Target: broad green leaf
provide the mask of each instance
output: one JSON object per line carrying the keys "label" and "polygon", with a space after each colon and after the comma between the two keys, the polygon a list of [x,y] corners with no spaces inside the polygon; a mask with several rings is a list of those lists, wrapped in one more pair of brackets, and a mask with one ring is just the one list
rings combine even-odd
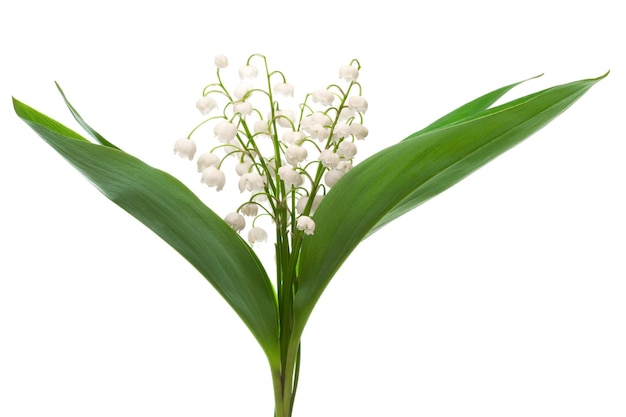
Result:
{"label": "broad green leaf", "polygon": [[207,207],[186,187],[171,175],[149,166],[138,159],[113,147],[94,144],[66,127],[24,104],[14,99],[14,107],[17,114],[51,146],[76,168],[107,197],[143,223],[180,253],[211,283],[243,320],[261,345],[272,363],[279,359],[277,302],[273,287],[261,263],[252,250],[223,220]]}
{"label": "broad green leaf", "polygon": [[425,129],[359,163],[332,188],[315,212],[316,229],[314,235],[306,238],[303,243],[299,268],[299,284],[294,303],[296,322],[296,337],[301,333],[315,304],[334,274],[360,241],[385,224],[450,187],[497,156],[511,148],[541,128],[569,107],[601,78],[579,81],[550,88],[490,109],[474,111],[460,117],[453,117],[429,129]]}

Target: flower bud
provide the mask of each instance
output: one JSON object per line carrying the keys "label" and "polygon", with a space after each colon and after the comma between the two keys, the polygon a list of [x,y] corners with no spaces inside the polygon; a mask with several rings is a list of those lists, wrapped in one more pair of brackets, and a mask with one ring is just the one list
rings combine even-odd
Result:
{"label": "flower bud", "polygon": [[225,222],[230,226],[237,232],[239,232],[244,229],[245,225],[245,221],[244,217],[240,214],[235,212],[232,212],[227,215],[224,219]]}
{"label": "flower bud", "polygon": [[259,227],[253,227],[248,233],[248,240],[250,244],[253,244],[257,242],[263,242],[267,241],[267,234],[265,230]]}
{"label": "flower bud", "polygon": [[297,220],[296,228],[303,231],[307,235],[313,235],[315,228],[315,224],[313,220],[309,217],[307,216],[300,216]]}
{"label": "flower bud", "polygon": [[348,107],[353,110],[360,113],[364,113],[366,112],[368,108],[368,104],[366,100],[361,96],[351,96],[348,100]]}
{"label": "flower bud", "polygon": [[223,69],[227,67],[228,65],[228,59],[225,55],[221,54],[215,56],[215,61],[214,59],[215,64],[218,68]]}
{"label": "flower bud", "polygon": [[358,77],[359,73],[359,72],[357,68],[350,65],[346,66],[344,66],[340,67],[339,74],[339,78],[340,78],[348,82],[356,81]]}
{"label": "flower bud", "polygon": [[204,152],[197,160],[198,173],[202,171],[210,166],[216,167],[217,168],[221,162],[221,159],[216,155],[210,152]]}
{"label": "flower bud", "polygon": [[186,157],[190,160],[194,157],[196,150],[196,145],[194,141],[190,139],[186,138],[181,138],[176,141],[174,148],[174,153],[179,155],[182,159]]}
{"label": "flower bud", "polygon": [[240,176],[244,175],[244,174],[249,172],[252,163],[253,162],[248,159],[245,160],[237,163],[235,167],[236,173]]}
{"label": "flower bud", "polygon": [[201,113],[201,114],[206,115],[216,108],[217,108],[217,104],[216,100],[211,97],[207,96],[205,96],[201,98],[196,102],[196,106]]}
{"label": "flower bud", "polygon": [[202,171],[201,183],[203,183],[210,187],[216,187],[217,192],[223,189],[225,182],[225,174],[213,166],[209,166]]}
{"label": "flower bud", "polygon": [[223,143],[227,143],[236,137],[237,131],[237,126],[225,120],[221,120],[215,125],[214,129],[214,133],[218,140]]}

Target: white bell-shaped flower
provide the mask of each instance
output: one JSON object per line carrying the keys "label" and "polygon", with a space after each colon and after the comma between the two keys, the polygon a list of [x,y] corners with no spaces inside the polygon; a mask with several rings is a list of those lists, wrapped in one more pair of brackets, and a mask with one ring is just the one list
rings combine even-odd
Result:
{"label": "white bell-shaped flower", "polygon": [[220,54],[215,56],[215,61],[214,59],[215,64],[218,68],[223,69],[227,67],[228,65],[228,60],[227,56],[223,55],[224,54]]}
{"label": "white bell-shaped flower", "polygon": [[312,101],[315,103],[319,103],[324,106],[331,106],[334,100],[335,96],[331,92],[326,89],[319,89],[314,91],[311,95]]}
{"label": "white bell-shaped flower", "polygon": [[359,140],[363,140],[364,138],[368,136],[368,130],[366,127],[359,123],[353,123],[349,126],[351,127],[351,132],[354,137]]}
{"label": "white bell-shaped flower", "polygon": [[289,145],[293,145],[294,144],[299,145],[303,142],[306,137],[306,136],[303,132],[297,131],[285,131],[282,136],[282,142]]}
{"label": "white bell-shaped flower", "polygon": [[358,69],[356,67],[349,65],[344,66],[340,67],[339,74],[339,78],[340,78],[348,82],[352,82],[357,80],[359,73]]}
{"label": "white bell-shaped flower", "polygon": [[230,226],[237,232],[239,232],[245,228],[245,221],[244,216],[240,214],[235,212],[230,212],[224,219],[225,222]]}
{"label": "white bell-shaped flower", "polygon": [[233,113],[235,114],[239,114],[243,117],[251,115],[253,111],[253,107],[251,103],[246,101],[237,101],[233,103]]}
{"label": "white bell-shaped flower", "polygon": [[303,231],[307,235],[312,235],[314,234],[315,226],[315,222],[310,217],[306,216],[300,216],[297,220],[296,228]]}
{"label": "white bell-shaped flower", "polygon": [[196,145],[194,141],[188,138],[181,138],[176,141],[174,147],[174,153],[179,155],[182,158],[188,158],[190,161],[194,157],[196,150]]}
{"label": "white bell-shaped flower", "polygon": [[278,125],[285,128],[293,128],[293,123],[295,116],[293,111],[288,109],[284,109],[280,110],[275,110],[275,119]]}
{"label": "white bell-shaped flower", "polygon": [[221,120],[215,125],[214,129],[214,133],[218,140],[223,143],[228,143],[236,137],[237,131],[237,126],[230,122],[226,120]]}
{"label": "white bell-shaped flower", "polygon": [[368,107],[368,103],[366,99],[365,99],[361,96],[351,96],[348,100],[348,107],[356,112],[363,113],[367,111]]}
{"label": "white bell-shaped flower", "polygon": [[198,157],[197,162],[198,172],[202,172],[202,171],[210,166],[218,167],[222,160],[216,155],[210,152],[206,152]]}
{"label": "white bell-shaped flower", "polygon": [[324,149],[320,154],[318,158],[321,162],[323,166],[333,169],[338,164],[340,160],[340,156],[338,155],[330,149]]}
{"label": "white bell-shaped flower", "polygon": [[241,213],[246,216],[253,217],[257,215],[258,213],[258,205],[253,203],[249,203],[244,205],[241,209]]}
{"label": "white bell-shaped flower", "polygon": [[203,96],[196,102],[196,106],[201,113],[201,114],[206,115],[210,113],[213,110],[217,108],[217,104],[216,100],[209,96]]}
{"label": "white bell-shaped flower", "polygon": [[278,169],[278,174],[284,183],[286,190],[291,190],[292,186],[296,188],[303,184],[303,179],[302,175],[289,166],[283,166]]}
{"label": "white bell-shaped flower", "polygon": [[351,128],[348,124],[341,122],[336,124],[334,129],[333,131],[332,142],[335,143],[342,139],[347,137],[351,135]]}
{"label": "white bell-shaped flower", "polygon": [[347,107],[343,107],[340,112],[339,117],[339,121],[346,121],[350,119],[355,117],[356,113],[355,111]]}
{"label": "white bell-shaped flower", "polygon": [[223,189],[225,182],[225,174],[214,166],[209,166],[202,171],[201,182],[205,184],[210,187],[216,187],[217,192]]}
{"label": "white bell-shaped flower", "polygon": [[256,172],[249,172],[242,175],[239,181],[239,186],[240,192],[247,190],[253,193],[256,193],[264,191],[265,184],[265,180],[261,175]]}
{"label": "white bell-shaped flower", "polygon": [[307,157],[307,151],[304,147],[296,145],[290,145],[285,151],[285,158],[287,161],[287,163],[293,166],[297,166],[299,163],[304,161]]}
{"label": "white bell-shaped flower", "polygon": [[339,170],[334,169],[329,171],[325,173],[324,180],[325,184],[329,187],[333,187],[336,183],[344,174],[343,172]]}
{"label": "white bell-shaped flower", "polygon": [[257,121],[256,121],[253,127],[255,134],[270,135],[270,126],[267,120],[262,119]]}
{"label": "white bell-shaped flower", "polygon": [[339,145],[337,149],[337,153],[341,158],[346,159],[352,159],[357,153],[357,149],[356,145],[352,142],[348,141],[344,141],[339,144]]}
{"label": "white bell-shaped flower", "polygon": [[235,89],[233,92],[234,97],[239,100],[240,100],[244,99],[253,88],[253,87],[250,83],[246,82],[241,82]]}
{"label": "white bell-shaped flower", "polygon": [[253,244],[259,242],[266,242],[267,240],[267,232],[263,229],[259,227],[254,227],[248,231],[248,240],[250,244]]}
{"label": "white bell-shaped flower", "polygon": [[249,172],[252,165],[252,161],[248,159],[244,159],[244,160],[237,163],[235,167],[235,170],[238,175],[241,176]]}
{"label": "white bell-shaped flower", "polygon": [[[296,206],[296,210],[298,214],[303,213],[310,197],[308,196],[303,196],[297,201]],[[316,195],[313,199],[310,210],[310,215],[313,215],[324,197],[324,195]]]}
{"label": "white bell-shaped flower", "polygon": [[274,85],[273,90],[276,94],[278,94],[282,95],[286,97],[293,97],[294,95],[294,87],[292,84],[286,83],[278,83]]}
{"label": "white bell-shaped flower", "polygon": [[246,66],[242,66],[239,70],[239,75],[240,79],[250,79],[254,78],[258,75],[258,71],[257,67],[250,65],[244,65]]}

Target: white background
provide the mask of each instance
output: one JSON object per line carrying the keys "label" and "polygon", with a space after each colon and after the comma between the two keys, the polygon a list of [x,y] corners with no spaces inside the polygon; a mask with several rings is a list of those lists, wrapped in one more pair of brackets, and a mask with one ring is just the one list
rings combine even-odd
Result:
{"label": "white background", "polygon": [[112,1],[99,3],[24,1],[0,5],[0,127],[3,144],[0,163],[2,192],[0,287],[0,416],[119,416],[272,416],[271,380],[262,352],[243,324],[200,275],[162,241],[101,195],[12,113],[11,95],[72,126],[76,126],[53,85],[56,79],[87,121],[115,144],[186,181],[212,207],[221,196],[199,185],[193,165],[171,155],[174,139],[185,135],[199,118],[194,104],[203,86],[213,80],[213,55],[225,52],[235,69],[252,52],[266,53],[273,68],[284,70],[300,94],[335,81],[338,67],[356,56],[363,66],[361,78],[370,107],[365,119],[371,135],[359,150],[361,157],[392,144],[455,107],[498,87],[545,72],[545,76],[519,88],[511,97],[569,81],[612,73],[551,125],[455,187],[387,227],[360,246],[332,282],[313,315],[304,336],[301,381],[295,417],[368,416],[626,416],[626,318],[624,114],[624,23],[615,1],[425,2],[427,6],[394,0],[380,2],[342,1],[289,2],[285,1],[161,2]]}

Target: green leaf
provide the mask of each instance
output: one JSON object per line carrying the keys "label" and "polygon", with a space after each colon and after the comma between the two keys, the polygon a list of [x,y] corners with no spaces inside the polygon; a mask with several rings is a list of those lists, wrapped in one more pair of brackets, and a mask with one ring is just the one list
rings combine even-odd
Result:
{"label": "green leaf", "polygon": [[207,207],[186,187],[171,175],[149,166],[138,159],[110,145],[103,146],[92,143],[75,132],[13,98],[15,111],[31,128],[78,170],[107,197],[142,222],[186,258],[215,288],[237,313],[255,336],[271,362],[279,361],[277,301],[273,287],[261,263],[252,250],[223,220]]}
{"label": "green leaf", "polygon": [[321,203],[314,216],[316,223],[315,235],[306,238],[303,243],[299,268],[298,290],[294,302],[297,336],[301,333],[314,306],[332,277],[347,257],[361,241],[376,230],[403,214],[450,187],[497,156],[510,149],[541,128],[569,107],[600,79],[606,75],[599,78],[579,81],[550,88],[490,109],[486,109],[492,99],[512,86],[506,87],[488,95],[488,99],[472,102],[395,145],[387,148],[357,165],[334,186]]}

